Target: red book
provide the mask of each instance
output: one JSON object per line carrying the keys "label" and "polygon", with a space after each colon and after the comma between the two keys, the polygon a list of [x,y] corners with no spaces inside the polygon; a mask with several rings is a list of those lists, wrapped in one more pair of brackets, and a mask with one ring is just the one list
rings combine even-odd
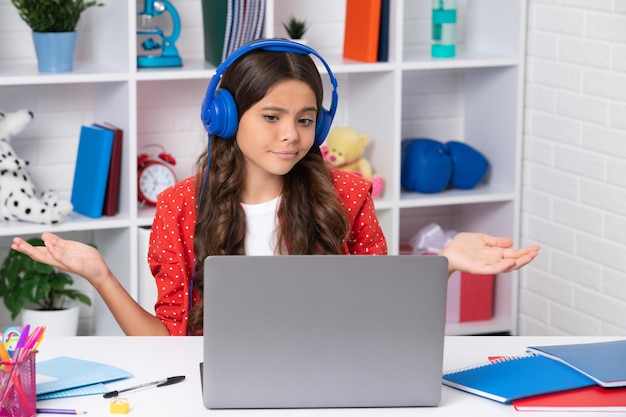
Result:
{"label": "red book", "polygon": [[513,401],[512,403],[515,409],[519,411],[626,411],[626,387],[610,388],[604,388],[600,386],[591,386],[591,387],[537,396]]}
{"label": "red book", "polygon": [[381,0],[347,0],[343,52],[343,57],[366,62],[378,62],[378,53],[381,12]]}
{"label": "red book", "polygon": [[109,216],[113,216],[117,214],[119,210],[119,203],[121,163],[123,129],[106,122],[101,124],[97,124],[97,126],[113,131],[114,133],[111,158],[109,172],[105,194],[103,208],[103,215]]}

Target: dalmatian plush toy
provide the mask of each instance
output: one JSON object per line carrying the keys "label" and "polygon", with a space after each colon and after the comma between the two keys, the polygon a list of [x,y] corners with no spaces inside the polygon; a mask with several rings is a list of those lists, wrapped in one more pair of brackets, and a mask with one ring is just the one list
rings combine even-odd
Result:
{"label": "dalmatian plush toy", "polygon": [[27,170],[28,162],[17,156],[10,143],[11,138],[23,131],[33,119],[33,113],[27,110],[20,110],[12,113],[0,113],[0,221],[21,220],[41,224],[56,224],[63,221],[73,210],[72,204],[68,201],[59,200],[57,193],[51,190],[46,191],[38,195],[34,184]]}

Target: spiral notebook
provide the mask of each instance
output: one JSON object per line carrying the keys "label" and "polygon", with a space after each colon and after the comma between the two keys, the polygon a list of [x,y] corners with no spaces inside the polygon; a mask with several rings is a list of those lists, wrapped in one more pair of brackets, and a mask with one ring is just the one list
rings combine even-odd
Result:
{"label": "spiral notebook", "polygon": [[520,356],[503,358],[462,369],[444,373],[442,384],[464,391],[506,404],[516,400],[533,396],[576,389],[596,385],[593,380],[566,365],[543,356],[529,353]]}

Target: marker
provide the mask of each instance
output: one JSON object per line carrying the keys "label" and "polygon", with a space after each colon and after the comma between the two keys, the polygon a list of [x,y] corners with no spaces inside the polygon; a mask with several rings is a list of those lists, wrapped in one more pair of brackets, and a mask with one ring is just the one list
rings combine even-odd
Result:
{"label": "marker", "polygon": [[9,353],[6,349],[3,343],[0,343],[0,360],[3,362],[11,362],[11,357]]}
{"label": "marker", "polygon": [[15,363],[20,360],[22,356],[21,352],[28,338],[30,329],[30,325],[26,324],[23,328],[14,350],[12,354],[12,359]]}
{"label": "marker", "polygon": [[37,326],[30,334],[27,339],[24,347],[28,350],[34,350],[35,346],[37,343],[39,339],[39,337],[42,331],[45,326]]}
{"label": "marker", "polygon": [[23,347],[26,342],[28,338],[29,333],[30,329],[30,325],[26,324],[23,328],[17,343],[16,345],[16,349],[19,349]]}
{"label": "marker", "polygon": [[175,384],[184,380],[186,376],[175,376],[173,377],[169,377],[165,379],[150,382],[142,384],[121,390],[112,391],[104,394],[103,397],[106,398],[110,398],[117,397],[119,394],[130,391],[153,386],[160,387]]}

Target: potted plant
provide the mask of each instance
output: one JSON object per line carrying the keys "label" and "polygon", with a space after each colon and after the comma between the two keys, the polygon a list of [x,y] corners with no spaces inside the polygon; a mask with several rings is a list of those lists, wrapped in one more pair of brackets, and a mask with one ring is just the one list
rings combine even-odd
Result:
{"label": "potted plant", "polygon": [[297,19],[296,17],[292,16],[288,21],[283,23],[283,26],[287,32],[288,36],[292,40],[298,41],[302,43],[306,43],[303,38],[308,28],[306,21],[302,19]]}
{"label": "potted plant", "polygon": [[96,0],[10,0],[16,8],[19,15],[33,31],[33,39],[38,61],[38,68],[40,72],[68,72],[73,70],[73,60],[77,34],[75,29],[80,17],[81,13],[89,8],[105,5]]}
{"label": "potted plant", "polygon": [[[76,301],[91,306],[91,301],[89,297],[76,289],[70,287],[74,281],[70,275],[44,263],[35,261],[27,255],[11,249],[9,253],[0,266],[0,295],[13,320],[22,312],[22,324],[41,325],[47,325],[47,333],[54,333],[51,325],[52,321],[67,322],[69,318],[57,317],[66,314],[75,315],[69,319],[74,335],[77,330],[79,307],[79,303],[68,303],[68,301]],[[30,312],[49,312],[53,315],[43,319],[33,318]],[[43,241],[39,238],[32,238],[27,241],[34,246],[43,246]]]}

